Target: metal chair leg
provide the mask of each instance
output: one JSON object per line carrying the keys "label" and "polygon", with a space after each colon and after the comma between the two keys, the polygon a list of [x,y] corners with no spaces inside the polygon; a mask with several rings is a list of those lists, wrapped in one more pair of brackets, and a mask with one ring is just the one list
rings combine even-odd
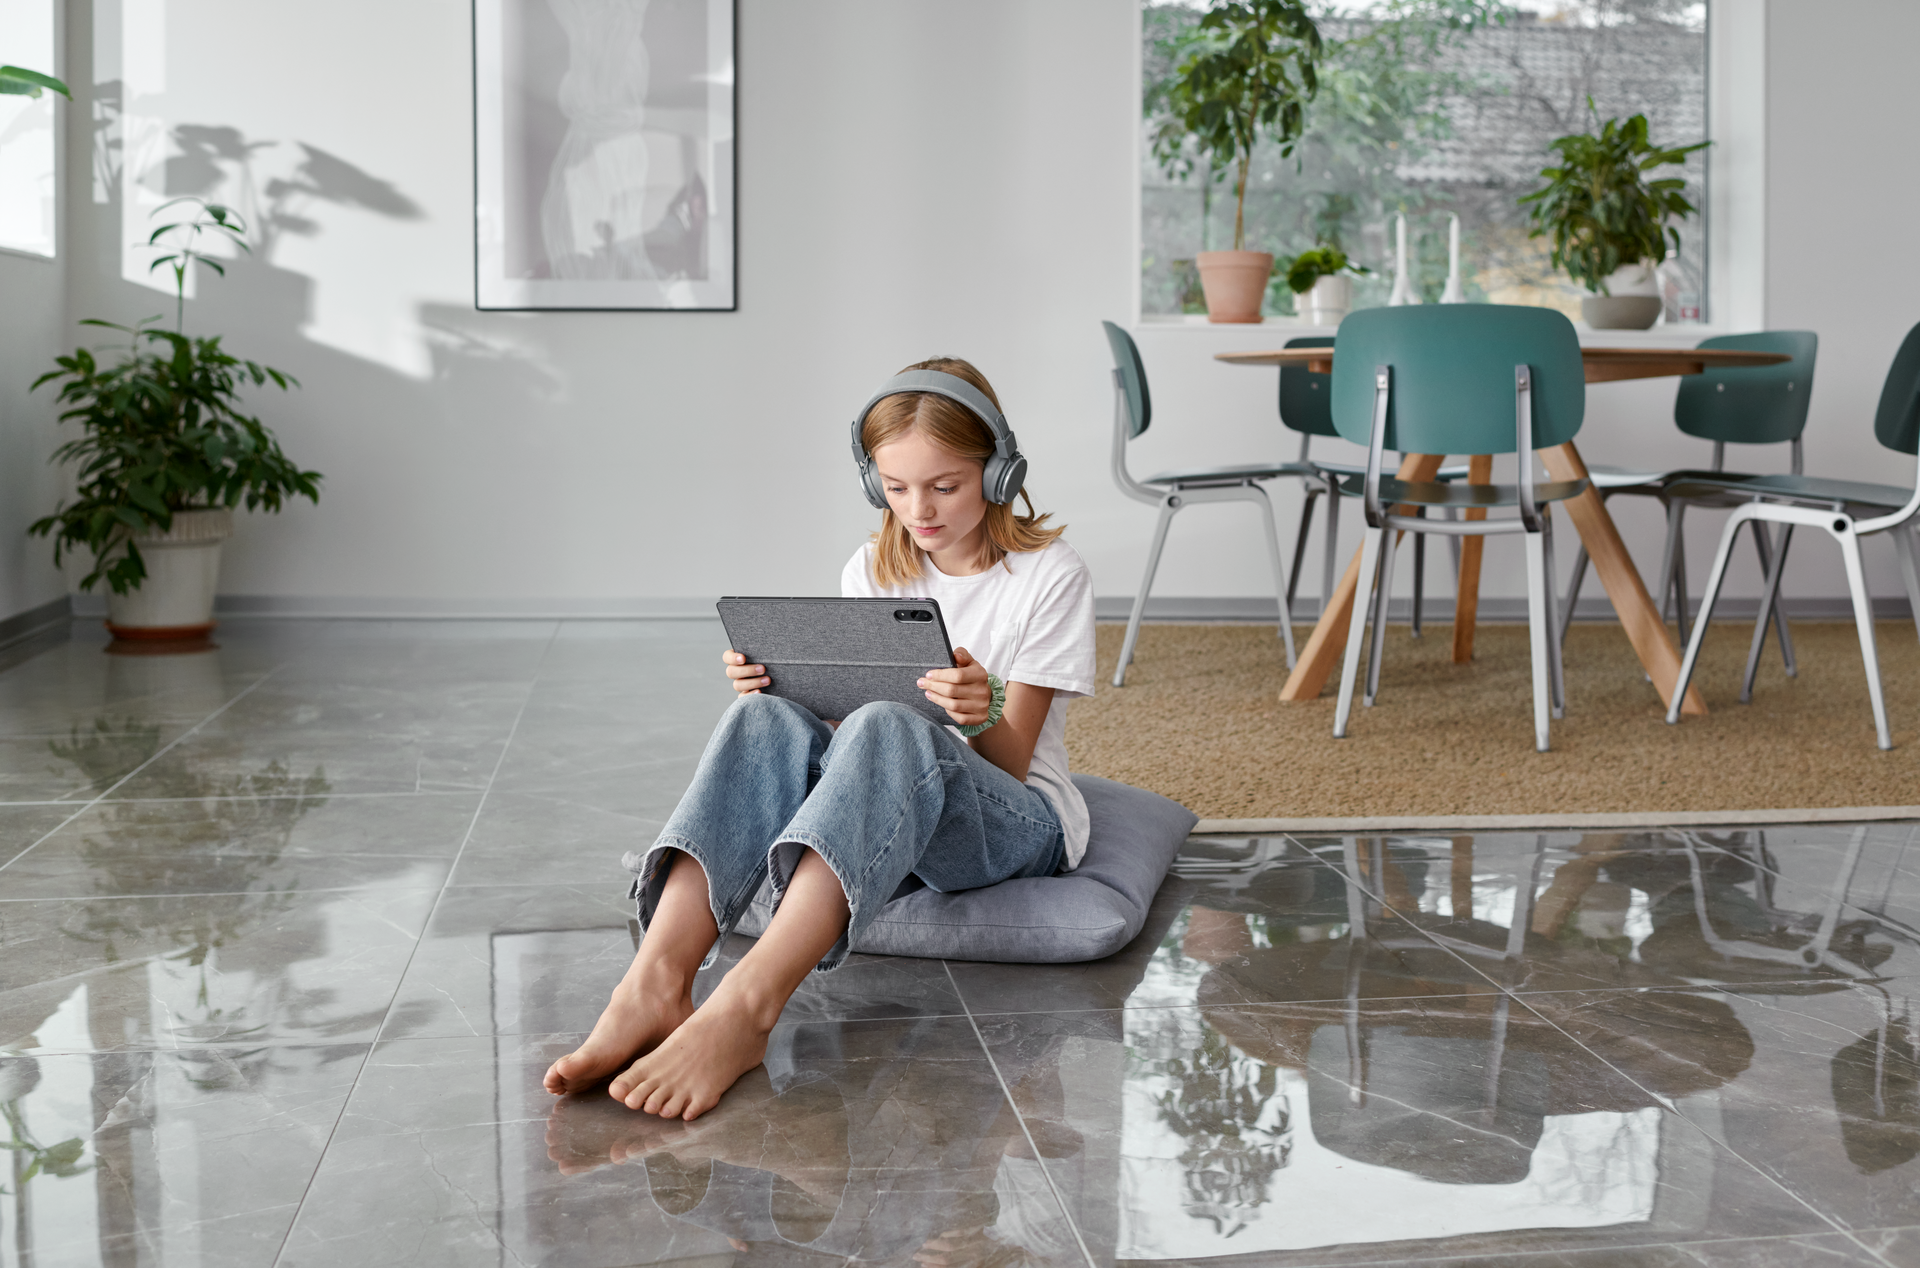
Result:
{"label": "metal chair leg", "polygon": [[1545,559],[1545,536],[1541,533],[1524,533],[1526,556],[1533,695],[1533,716],[1537,751],[1544,752],[1550,748],[1550,618],[1548,613],[1552,598],[1548,592]]}
{"label": "metal chair leg", "polygon": [[1548,622],[1548,635],[1550,651],[1550,676],[1552,717],[1557,720],[1564,718],[1566,706],[1563,661],[1563,647],[1564,633],[1560,628],[1556,599],[1558,593],[1552,517],[1549,513],[1543,516],[1545,591],[1545,610]]}
{"label": "metal chair leg", "polygon": [[1162,503],[1161,512],[1152,542],[1145,570],[1132,612],[1112,683],[1116,687],[1123,687],[1125,673],[1131,661],[1144,611],[1154,577],[1161,557],[1171,520],[1180,508],[1181,500],[1177,495],[1169,494]]}
{"label": "metal chair leg", "polygon": [[1261,510],[1264,536],[1267,546],[1274,578],[1278,611],[1278,634],[1284,645],[1287,668],[1291,671],[1297,662],[1288,597],[1291,589],[1284,567],[1270,498],[1264,489],[1256,485],[1248,485],[1249,499],[1255,501]]}
{"label": "metal chair leg", "polygon": [[[1417,532],[1414,536],[1413,593],[1411,620],[1411,637],[1417,639],[1422,636],[1422,613],[1424,602],[1424,586],[1426,551],[1426,534]],[[1415,510],[1418,517],[1425,518],[1426,508],[1421,506]]]}
{"label": "metal chair leg", "polygon": [[1689,619],[1689,588],[1687,580],[1683,523],[1686,503],[1677,501],[1667,504],[1668,522],[1662,583],[1662,617],[1666,618],[1669,601],[1673,606],[1674,619],[1683,642],[1689,637],[1691,626]]}
{"label": "metal chair leg", "polygon": [[1344,654],[1342,675],[1333,730],[1334,738],[1345,738],[1350,721],[1355,683],[1358,674],[1362,643],[1373,596],[1363,588],[1377,569],[1384,530],[1369,527],[1365,529],[1359,575],[1361,587],[1355,595]]}
{"label": "metal chair leg", "polygon": [[[1771,557],[1766,567],[1762,597],[1743,677],[1742,689],[1739,698],[1741,703],[1750,703],[1759,661],[1770,619],[1777,614],[1779,589],[1793,532],[1793,524],[1784,524],[1778,552],[1766,552]],[[1783,620],[1777,623],[1779,632],[1784,639],[1786,628]],[[1764,526],[1756,519],[1751,525],[1757,530]]]}
{"label": "metal chair leg", "polygon": [[1324,547],[1323,591],[1321,612],[1323,616],[1332,606],[1333,593],[1340,578],[1338,551],[1339,521],[1338,512],[1342,495],[1337,480],[1330,479],[1325,516]]}
{"label": "metal chair leg", "polygon": [[[1710,620],[1738,533],[1739,520],[1735,519],[1723,533],[1709,577],[1700,608],[1687,641],[1679,675],[1672,693],[1665,719],[1668,725],[1676,725]],[[1741,516],[1741,511],[1735,510],[1736,517]]]}
{"label": "metal chair leg", "polygon": [[1878,748],[1890,750],[1892,746],[1879,668],[1870,596],[1867,590],[1857,536],[1850,521],[1836,518],[1836,527],[1830,530],[1840,545],[1849,583],[1877,735]]}
{"label": "metal chair leg", "polygon": [[1397,546],[1398,532],[1387,530],[1380,553],[1379,574],[1375,584],[1373,626],[1369,650],[1369,659],[1363,697],[1363,706],[1372,707],[1377,699],[1384,644],[1387,632],[1393,570]]}
{"label": "metal chair leg", "polygon": [[1920,557],[1920,544],[1915,544],[1916,533],[1920,533],[1920,524],[1910,524],[1894,529],[1892,535],[1901,566],[1902,575],[1910,606],[1910,614],[1916,626],[1916,635],[1920,637]]}
{"label": "metal chair leg", "polygon": [[1305,496],[1293,553],[1292,566],[1289,571],[1286,605],[1290,620],[1293,613],[1294,602],[1307,544],[1313,511],[1321,492],[1310,485],[1303,485]]}
{"label": "metal chair leg", "polygon": [[1589,567],[1589,556],[1583,544],[1578,548],[1570,576],[1560,618],[1557,624],[1557,631],[1562,644],[1574,615],[1577,601]]}
{"label": "metal chair leg", "polygon": [[[1780,647],[1785,675],[1790,678],[1797,676],[1797,664],[1790,632],[1783,610],[1778,604],[1776,598],[1770,605]],[[1766,526],[1756,519],[1750,525],[1763,577],[1773,570],[1773,551],[1770,536]],[[1782,526],[1785,533],[1791,533],[1791,526]],[[1773,588],[1777,596],[1777,580]]]}

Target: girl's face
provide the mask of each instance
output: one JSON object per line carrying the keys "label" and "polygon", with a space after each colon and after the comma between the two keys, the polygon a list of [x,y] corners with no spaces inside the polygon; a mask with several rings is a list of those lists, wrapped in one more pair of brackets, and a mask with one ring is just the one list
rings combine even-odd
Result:
{"label": "girl's face", "polygon": [[942,572],[963,574],[969,571],[984,539],[984,521],[987,505],[982,487],[983,462],[940,447],[917,430],[875,450],[874,458],[890,508],[919,546],[935,559]]}

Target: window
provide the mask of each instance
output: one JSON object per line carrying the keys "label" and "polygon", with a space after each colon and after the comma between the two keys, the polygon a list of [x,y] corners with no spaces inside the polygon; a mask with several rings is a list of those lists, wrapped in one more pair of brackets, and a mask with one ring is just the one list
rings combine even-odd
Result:
{"label": "window", "polygon": [[[1581,289],[1551,268],[1546,238],[1528,238],[1526,213],[1515,200],[1539,185],[1538,171],[1551,163],[1550,140],[1595,126],[1588,101],[1600,119],[1645,113],[1654,142],[1679,146],[1706,137],[1707,5],[1681,0],[1382,0],[1316,6],[1324,46],[1318,95],[1306,108],[1307,131],[1290,159],[1263,140],[1249,169],[1245,247],[1287,258],[1323,242],[1339,245],[1371,274],[1355,279],[1355,307],[1385,304],[1393,282],[1394,219],[1406,215],[1412,280],[1425,303],[1437,301],[1446,280],[1450,215],[1459,216],[1462,282],[1469,300],[1553,306],[1577,317]],[[1175,67],[1206,5],[1152,2],[1143,9],[1143,74],[1148,117],[1142,121],[1141,310],[1147,319],[1206,311],[1191,258],[1198,252],[1232,248],[1234,195],[1231,171],[1172,178],[1155,163],[1150,147],[1152,88]],[[1687,196],[1700,212],[1678,225],[1682,249],[1661,270],[1668,322],[1706,320],[1706,155],[1696,152],[1686,163]],[[1291,314],[1292,294],[1278,277],[1267,289],[1266,313]]]}
{"label": "window", "polygon": [[[55,93],[45,91],[37,98],[13,94],[0,95],[0,248],[49,259],[55,255],[57,210],[56,169]],[[0,0],[0,63],[55,76],[54,0]]]}

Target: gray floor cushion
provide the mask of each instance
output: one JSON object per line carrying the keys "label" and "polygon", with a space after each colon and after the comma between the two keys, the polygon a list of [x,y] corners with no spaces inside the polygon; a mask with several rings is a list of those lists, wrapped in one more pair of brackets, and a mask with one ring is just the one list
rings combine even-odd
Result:
{"label": "gray floor cushion", "polygon": [[[1088,805],[1091,824],[1089,845],[1079,868],[1060,876],[1011,880],[981,889],[944,894],[920,886],[895,895],[853,945],[861,953],[1017,963],[1077,962],[1102,958],[1120,950],[1140,932],[1153,896],[1197,818],[1186,808],[1158,794],[1094,776],[1073,775]],[[771,917],[770,891],[764,885],[740,920],[739,933],[758,937]]]}

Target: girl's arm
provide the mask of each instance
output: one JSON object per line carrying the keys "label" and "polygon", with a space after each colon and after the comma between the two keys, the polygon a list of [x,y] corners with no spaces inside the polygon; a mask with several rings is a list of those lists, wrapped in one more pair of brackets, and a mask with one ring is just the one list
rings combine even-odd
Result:
{"label": "girl's arm", "polygon": [[[968,741],[976,752],[1021,782],[1026,780],[1034,750],[1056,689],[1017,682],[1007,682],[1001,721]],[[955,668],[931,671],[918,682],[930,700],[946,710],[957,726],[976,725],[986,720],[992,696],[987,673],[963,647],[954,649]]]}
{"label": "girl's arm", "polygon": [[1056,690],[1018,682],[1006,682],[1005,687],[1005,702],[1000,722],[968,741],[979,754],[1023,783],[1028,774],[1033,753]]}

